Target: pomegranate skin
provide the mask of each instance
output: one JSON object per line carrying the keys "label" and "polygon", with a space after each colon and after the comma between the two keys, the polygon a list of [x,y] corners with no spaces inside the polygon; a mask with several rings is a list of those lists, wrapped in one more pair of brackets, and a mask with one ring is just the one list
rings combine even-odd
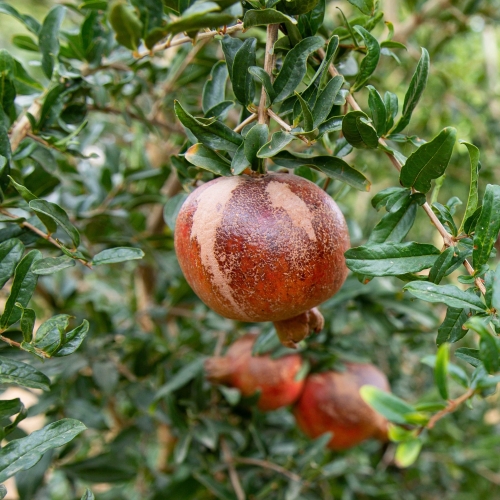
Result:
{"label": "pomegranate skin", "polygon": [[177,219],[175,233],[175,248],[181,268],[189,284],[204,303],[221,315],[231,319],[253,322],[285,320],[304,313],[334,295],[342,285],[347,275],[344,253],[349,247],[349,237],[344,217],[333,200],[314,183],[295,175],[270,173],[263,176],[248,176],[220,177],[201,186],[190,195],[182,206]]}
{"label": "pomegranate skin", "polygon": [[212,382],[238,388],[245,397],[251,396],[260,390],[260,395],[257,405],[260,410],[269,411],[293,404],[298,399],[304,384],[304,379],[298,381],[294,379],[302,367],[302,361],[300,356],[296,354],[288,355],[273,360],[269,355],[252,356],[252,348],[257,335],[247,334],[236,341],[228,350],[224,357],[213,357],[206,360],[205,365],[206,376]]}
{"label": "pomegranate skin", "polygon": [[332,432],[333,436],[329,442],[328,447],[335,450],[347,449],[358,444],[364,440],[373,437],[383,441],[387,439],[387,432],[388,424],[386,419],[375,411],[363,401],[358,390],[364,385],[373,385],[385,391],[391,392],[387,379],[384,374],[373,365],[367,364],[348,363],[345,372],[336,372],[332,371],[313,374],[307,377],[302,394],[294,408],[294,414],[298,425],[308,437],[315,438],[327,432]]}

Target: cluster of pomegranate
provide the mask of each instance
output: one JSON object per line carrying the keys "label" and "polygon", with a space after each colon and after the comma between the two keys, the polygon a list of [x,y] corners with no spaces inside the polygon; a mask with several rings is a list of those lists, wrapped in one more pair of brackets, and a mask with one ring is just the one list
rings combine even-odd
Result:
{"label": "cluster of pomegranate", "polygon": [[260,391],[258,406],[261,410],[267,411],[291,405],[298,425],[308,437],[315,438],[327,432],[333,434],[328,446],[335,450],[347,449],[369,438],[375,438],[385,441],[387,437],[387,420],[368,406],[359,395],[359,389],[364,385],[372,385],[389,392],[390,388],[385,375],[372,364],[347,363],[345,371],[341,372],[330,371],[312,374],[301,380],[296,379],[302,367],[302,358],[297,354],[287,355],[273,360],[269,355],[252,356],[252,348],[257,335],[248,334],[237,340],[228,350],[225,357],[210,357],[205,364],[207,378],[212,382],[238,388],[244,396],[250,396]]}
{"label": "cluster of pomegranate", "polygon": [[[230,177],[219,177],[198,187],[186,200],[178,215],[175,231],[175,248],[181,268],[189,284],[202,301],[218,313],[228,318],[248,322],[272,321],[280,340],[285,346],[293,347],[312,332],[321,331],[324,321],[316,306],[334,295],[341,287],[347,275],[344,254],[350,245],[346,222],[336,203],[314,183],[292,174],[275,173],[253,174]],[[386,438],[387,422],[362,401],[358,389],[367,383],[389,391],[386,377],[372,365],[349,363],[344,372],[328,372],[311,375],[304,380],[296,380],[303,363],[299,355],[289,355],[275,360],[265,356],[252,357],[251,352],[255,336],[245,336],[232,346],[225,357],[210,358],[206,363],[207,376],[211,381],[236,387],[246,396],[260,391],[258,405],[261,410],[270,410],[294,404],[294,413],[298,424],[307,435],[314,438],[328,431],[334,433],[329,445],[333,449],[348,448],[369,437]]]}

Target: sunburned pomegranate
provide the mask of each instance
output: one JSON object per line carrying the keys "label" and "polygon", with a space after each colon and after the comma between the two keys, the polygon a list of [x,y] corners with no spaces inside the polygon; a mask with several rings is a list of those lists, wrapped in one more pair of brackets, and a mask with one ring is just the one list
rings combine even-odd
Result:
{"label": "sunburned pomegranate", "polygon": [[372,385],[389,392],[390,388],[386,377],[378,368],[369,364],[348,363],[344,372],[331,371],[313,374],[307,377],[302,394],[294,408],[294,413],[298,425],[308,437],[315,438],[327,432],[332,432],[333,436],[328,445],[331,449],[340,450],[352,447],[364,440],[372,437],[382,440],[387,440],[387,420],[364,402],[359,393],[359,389],[364,385]]}
{"label": "sunburned pomegranate", "polygon": [[281,407],[293,404],[299,396],[305,381],[295,379],[302,366],[302,359],[298,354],[287,355],[273,360],[269,355],[252,356],[252,348],[257,336],[252,334],[247,334],[236,341],[228,350],[224,357],[211,357],[205,363],[206,376],[211,382],[238,388],[244,396],[251,396],[259,390],[261,391],[257,406],[264,411],[274,410]]}
{"label": "sunburned pomegranate", "polygon": [[335,202],[315,184],[295,175],[270,173],[262,176],[245,175],[217,178],[196,189],[185,201],[178,216],[175,232],[175,249],[184,275],[196,294],[213,310],[225,317],[248,322],[274,321],[282,343],[292,347],[312,330],[319,331],[323,325],[323,317],[313,308],[336,293],[346,279],[347,271],[343,254],[349,248],[349,236],[344,218]]}

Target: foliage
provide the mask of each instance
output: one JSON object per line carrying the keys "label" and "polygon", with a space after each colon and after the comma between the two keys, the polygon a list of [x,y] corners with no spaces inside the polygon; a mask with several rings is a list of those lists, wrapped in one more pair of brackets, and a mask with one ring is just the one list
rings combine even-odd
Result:
{"label": "foliage", "polygon": [[[1,434],[7,443],[0,451],[1,481],[15,475],[20,498],[182,499],[285,498],[471,498],[498,493],[498,410],[490,408],[500,373],[500,267],[496,267],[494,246],[500,229],[500,189],[493,174],[498,158],[498,104],[477,61],[477,31],[500,17],[494,2],[404,2],[405,23],[392,24],[373,0],[336,2],[135,0],[85,0],[48,7],[39,20],[8,2],[0,2],[1,24],[16,22],[22,31],[0,55],[0,283],[2,287],[0,382],[40,391],[37,404],[27,410],[19,397],[0,401]],[[321,306],[326,322],[324,330],[298,346],[310,370],[342,369],[342,361],[365,359],[379,365],[391,380],[393,396],[365,385],[361,395],[392,422],[389,445],[368,442],[341,454],[325,450],[329,435],[310,442],[297,430],[289,408],[264,414],[234,389],[210,386],[204,379],[203,360],[248,330],[260,330],[256,350],[285,354],[269,325],[240,324],[217,316],[199,302],[180,273],[173,250],[174,219],[188,192],[215,177],[267,170],[289,170],[318,184],[341,205],[350,226],[352,245],[345,258],[352,272],[341,291]],[[48,425],[27,435],[22,421],[41,413]],[[264,48],[271,38],[276,65]]]}

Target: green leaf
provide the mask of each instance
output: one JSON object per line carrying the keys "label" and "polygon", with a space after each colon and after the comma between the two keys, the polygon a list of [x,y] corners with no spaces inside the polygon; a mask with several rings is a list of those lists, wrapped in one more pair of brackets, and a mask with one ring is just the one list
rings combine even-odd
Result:
{"label": "green leaf", "polygon": [[392,131],[394,133],[400,132],[409,124],[413,111],[418,103],[426,85],[429,71],[429,55],[426,49],[422,48],[422,54],[412,79],[404,100],[402,115],[398,123]]}
{"label": "green leaf", "polygon": [[138,49],[143,30],[143,26],[136,14],[135,10],[122,0],[118,0],[111,3],[109,7],[109,12],[108,19],[115,33],[115,37],[117,42],[127,48],[134,51]]}
{"label": "green leaf", "polygon": [[395,423],[404,424],[408,423],[405,417],[408,414],[415,412],[415,408],[399,398],[374,386],[369,385],[365,385],[360,388],[360,394],[363,400],[376,411],[381,414],[390,421]]}
{"label": "green leaf", "polygon": [[40,31],[38,44],[42,53],[42,67],[45,74],[49,79],[52,77],[54,66],[54,62],[57,58],[59,54],[59,42],[58,37],[61,24],[65,14],[65,9],[63,6],[59,5],[51,9],[44,20]]}
{"label": "green leaf", "polygon": [[251,76],[262,84],[267,97],[266,106],[269,107],[272,103],[275,98],[276,94],[272,84],[270,76],[264,69],[257,66],[249,66],[248,70]]}
{"label": "green leaf", "polygon": [[274,9],[250,9],[252,10],[247,10],[243,19],[244,29],[247,29],[254,26],[262,26],[272,24],[281,24],[287,22],[293,24],[297,24],[297,22],[294,18],[289,16],[284,13]]}
{"label": "green leaf", "polygon": [[232,130],[221,122],[216,120],[212,120],[206,124],[195,118],[184,110],[179,102],[175,100],[174,108],[177,116],[183,125],[191,131],[198,140],[207,146],[212,149],[229,151],[234,152],[243,141],[242,136]]}
{"label": "green leaf", "polygon": [[24,251],[24,245],[20,240],[12,238],[0,243],[0,290],[14,273],[14,271],[22,256]]}
{"label": "green leaf", "polygon": [[398,99],[396,95],[388,91],[386,91],[384,95],[384,103],[386,108],[387,114],[387,121],[385,129],[386,132],[390,130],[393,127],[395,118],[398,112]]}
{"label": "green leaf", "polygon": [[242,143],[237,150],[232,159],[231,164],[231,171],[234,175],[238,175],[242,173],[245,169],[251,167],[251,165],[245,154],[244,143]]}
{"label": "green leaf", "polygon": [[203,88],[202,101],[202,108],[204,113],[205,113],[217,105],[225,100],[225,89],[228,76],[228,69],[226,63],[223,61],[218,61],[212,68],[209,79],[208,77]]}
{"label": "green leaf", "polygon": [[46,426],[42,429],[34,432],[24,438],[13,440],[0,450],[0,481],[3,482],[18,472],[33,467],[41,458],[44,453],[51,449],[65,445],[86,429],[85,425],[77,420],[71,419],[63,419]]}
{"label": "green leaf", "polygon": [[39,22],[31,16],[27,15],[20,14],[15,8],[4,2],[0,2],[0,13],[6,14],[12,16],[26,26],[27,29],[36,35],[40,32],[41,26]]}
{"label": "green leaf", "polygon": [[250,67],[255,66],[256,62],[256,38],[248,38],[235,54],[233,66],[238,71],[233,71],[232,79],[233,91],[236,97],[241,104],[245,106],[252,103],[255,91],[255,87],[252,75],[248,71]]}
{"label": "green leaf", "polygon": [[[342,126],[343,116],[334,116],[323,122],[318,128],[318,137],[322,137],[323,135],[328,133],[342,130]],[[337,152],[336,155],[340,156]],[[352,149],[352,146],[348,147]]]}
{"label": "green leaf", "polygon": [[53,220],[56,224],[62,228],[71,239],[76,248],[80,243],[80,236],[78,231],[70,221],[68,216],[64,210],[61,207],[54,203],[49,202],[45,200],[36,199],[29,202],[30,208],[35,211],[37,215],[41,214]]}
{"label": "green leaf", "polygon": [[378,136],[381,136],[385,134],[387,130],[386,128],[387,124],[387,112],[385,104],[377,90],[373,86],[369,85],[366,87],[369,91],[368,103],[372,116],[372,120],[376,131]]}
{"label": "green leaf", "polygon": [[479,350],[475,349],[467,348],[458,348],[454,353],[456,357],[465,361],[475,367],[479,367],[482,364],[479,355]]}
{"label": "green leaf", "polygon": [[307,133],[311,132],[315,130],[313,116],[308,104],[302,97],[301,95],[296,92],[294,92],[300,104],[304,131]]}
{"label": "green leaf", "polygon": [[475,227],[473,258],[473,266],[477,269],[488,262],[492,250],[500,230],[500,186],[487,184],[483,199],[482,209]]}
{"label": "green leaf", "polygon": [[9,174],[8,178],[10,179],[10,181],[14,187],[22,197],[25,201],[29,202],[35,199],[37,199],[37,196],[35,195],[24,186],[18,184]]}
{"label": "green leaf", "polygon": [[489,374],[490,373],[494,373],[500,370],[500,340],[498,337],[494,336],[490,329],[486,326],[485,321],[477,316],[473,316],[463,325],[477,332],[481,338],[479,352],[480,358]]}
{"label": "green leaf", "polygon": [[378,146],[378,137],[376,131],[368,122],[368,116],[361,111],[351,111],[345,115],[342,124],[342,132],[347,141],[355,147],[365,149],[376,149]]}
{"label": "green leaf", "polygon": [[[362,246],[353,248],[345,252],[346,264],[352,271],[363,275],[374,276],[394,276],[421,271],[432,266],[440,253],[438,249],[431,245],[411,242],[406,243],[386,243],[370,246]],[[429,285],[427,282],[423,285]]]}
{"label": "green leaf", "polygon": [[94,256],[92,260],[92,265],[97,266],[107,264],[118,263],[126,261],[142,259],[145,254],[141,249],[132,247],[115,247],[117,248],[106,249]]}
{"label": "green leaf", "polygon": [[439,328],[436,343],[438,347],[445,342],[455,343],[466,335],[469,329],[462,327],[468,318],[468,308],[458,308],[448,307],[445,319]]}
{"label": "green leaf", "polygon": [[22,311],[22,315],[20,320],[20,324],[21,330],[23,334],[23,338],[24,342],[30,343],[32,341],[34,325],[35,325],[36,317],[35,311],[32,309],[22,307],[19,303],[16,303],[16,306],[21,307]]}
{"label": "green leaf", "polygon": [[417,459],[420,453],[422,446],[422,441],[417,438],[415,439],[409,440],[398,444],[395,454],[395,458],[394,460],[397,467],[404,468],[408,467],[414,463]]}
{"label": "green leaf", "polygon": [[444,400],[447,400],[449,396],[448,389],[448,385],[447,378],[448,374],[449,354],[449,343],[443,343],[439,348],[437,354],[435,367],[434,372],[434,377],[435,383],[438,389],[441,396]]}
{"label": "green leaf", "polygon": [[3,419],[7,417],[10,417],[17,414],[22,411],[24,407],[19,398],[9,400],[0,400],[0,418]]}
{"label": "green leaf", "polygon": [[74,259],[68,256],[64,255],[62,256],[45,258],[38,261],[33,265],[32,272],[37,275],[48,275],[70,267],[74,267],[76,263]]}
{"label": "green leaf", "polygon": [[417,210],[417,204],[409,195],[398,210],[386,214],[375,227],[372,231],[368,240],[367,245],[389,242],[399,243],[405,238],[415,222]]}
{"label": "green leaf", "polygon": [[81,498],[80,500],[95,500],[95,496],[94,495],[91,491],[91,490],[87,488],[85,492]]}
{"label": "green leaf", "polygon": [[60,314],[50,318],[50,319],[44,322],[38,329],[34,337],[33,346],[43,351],[49,355],[51,355],[55,353],[63,343],[65,332],[69,324],[70,315],[64,314]]}
{"label": "green leaf", "polygon": [[462,140],[459,142],[467,147],[470,159],[470,164],[471,174],[469,192],[466,208],[460,228],[458,233],[462,232],[466,220],[473,215],[477,208],[478,202],[478,185],[479,163],[479,158],[480,154],[478,148],[472,144]]}
{"label": "green leaf", "polygon": [[83,320],[82,324],[70,331],[65,334],[63,340],[62,346],[56,351],[54,355],[58,357],[66,356],[73,353],[78,349],[85,338],[89,330],[90,326],[88,320]]}
{"label": "green leaf", "polygon": [[405,199],[405,198],[409,197],[411,192],[407,189],[399,187],[390,187],[381,191],[374,196],[371,202],[372,205],[378,212],[381,208],[386,207],[387,211],[391,211],[391,207],[395,201],[401,198]]}
{"label": "green leaf", "polygon": [[202,1],[193,4],[183,12],[181,16],[167,25],[165,31],[173,35],[183,32],[192,32],[208,27],[214,27],[226,25],[232,22],[235,17],[230,11],[221,12],[221,7],[217,3],[208,1]]}
{"label": "green leaf", "polygon": [[253,170],[261,171],[263,160],[258,157],[257,155],[260,149],[267,143],[269,130],[267,124],[255,124],[250,130],[245,137],[244,150],[245,155]]}
{"label": "green leaf", "polygon": [[158,390],[155,396],[155,400],[157,401],[187,384],[200,373],[203,371],[204,357],[199,357],[185,366],[174,375],[169,381]]}
{"label": "green leaf", "polygon": [[283,151],[272,158],[274,163],[285,168],[297,168],[303,166],[309,166],[321,171],[330,177],[345,183],[359,190],[365,191],[369,191],[371,184],[369,180],[361,173],[350,166],[343,159],[333,156],[319,156],[315,157],[301,156],[297,156],[285,151]]}
{"label": "green leaf", "polygon": [[380,56],[380,46],[376,38],[372,35],[364,28],[360,26],[354,26],[354,28],[359,34],[363,38],[367,51],[366,55],[361,62],[359,71],[356,80],[353,85],[351,91],[354,92],[362,88],[376,69]]}
{"label": "green leaf", "polygon": [[454,285],[437,285],[427,282],[416,281],[408,284],[403,288],[417,297],[428,302],[439,303],[444,303],[453,308],[469,308],[477,311],[484,312],[487,308],[478,296],[461,290]]}
{"label": "green leaf", "polygon": [[187,193],[178,193],[172,197],[168,200],[164,207],[163,216],[165,222],[172,232],[175,230],[175,225],[177,218],[179,212],[188,195]]}
{"label": "green leaf", "polygon": [[28,364],[8,358],[0,356],[0,383],[5,384],[13,384],[29,388],[40,389],[46,391],[50,390],[50,381],[48,377]]}
{"label": "green leaf", "polygon": [[21,317],[21,310],[14,305],[18,302],[24,307],[26,307],[35,289],[39,277],[32,272],[32,267],[36,261],[42,258],[41,252],[37,250],[32,250],[20,261],[16,268],[10,294],[7,300],[4,311],[0,319],[0,327],[5,328],[17,322]]}
{"label": "green leaf", "polygon": [[455,254],[455,247],[450,247],[441,253],[441,254],[436,260],[429,273],[429,281],[436,284],[439,284],[453,263],[454,258]]}
{"label": "green leaf", "polygon": [[486,291],[491,294],[491,306],[498,311],[500,311],[500,265],[497,265],[493,277],[491,285],[491,290]]}
{"label": "green leaf", "polygon": [[236,54],[243,44],[243,43],[240,39],[231,37],[230,35],[225,35],[221,41],[221,45],[226,61],[226,63],[230,79],[233,80],[233,72],[234,58]]}
{"label": "green leaf", "polygon": [[274,102],[281,102],[291,95],[302,81],[307,71],[307,60],[310,54],[322,47],[325,44],[322,38],[316,36],[305,39],[299,42],[294,48],[289,51],[284,60],[282,68],[275,81],[273,86],[276,93],[276,97]]}
{"label": "green leaf", "polygon": [[351,4],[358,8],[362,13],[366,15],[371,16],[374,14],[375,8],[375,1],[373,0],[348,0],[350,4]]}
{"label": "green leaf", "polygon": [[197,143],[188,149],[185,154],[185,158],[194,165],[209,171],[217,175],[226,176],[231,176],[230,164],[229,161],[224,158],[211,149],[200,143]]}
{"label": "green leaf", "polygon": [[328,117],[333,106],[333,103],[344,82],[344,77],[337,75],[329,81],[325,88],[318,96],[312,112],[314,121],[313,125],[313,129],[320,126]]}
{"label": "green leaf", "polygon": [[278,131],[273,134],[271,140],[262,146],[257,153],[257,158],[271,158],[282,150],[291,142],[296,138],[293,135],[287,132],[282,131]]}
{"label": "green leaf", "polygon": [[409,157],[401,170],[400,177],[401,184],[406,187],[412,187],[418,191],[425,193],[429,191],[431,187],[431,180],[436,179],[443,175],[451,157],[456,139],[456,129],[451,127],[447,127],[440,132],[433,140],[421,146],[414,152]]}

